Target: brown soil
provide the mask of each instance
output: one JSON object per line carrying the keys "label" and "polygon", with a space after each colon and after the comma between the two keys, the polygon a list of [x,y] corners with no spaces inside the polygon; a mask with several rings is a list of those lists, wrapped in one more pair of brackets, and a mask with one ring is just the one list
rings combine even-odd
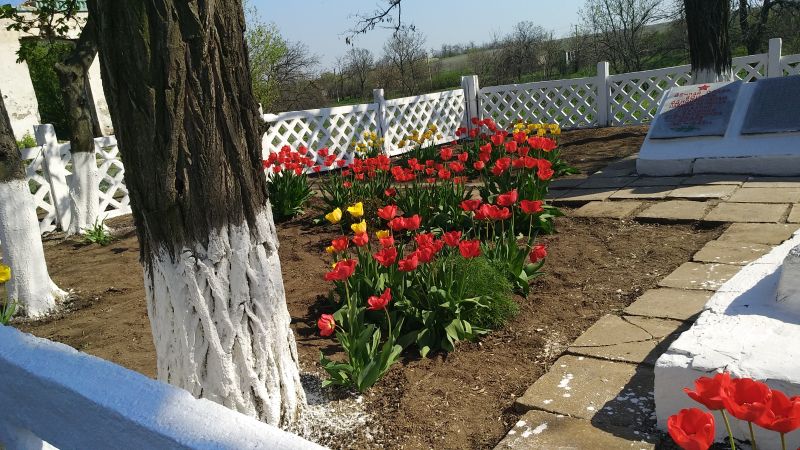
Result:
{"label": "brown soil", "polygon": [[614,127],[565,131],[561,136],[559,143],[562,155],[567,162],[578,169],[584,174],[590,174],[599,170],[608,164],[618,159],[632,155],[638,152],[648,131],[648,126],[629,126],[627,127]]}
{"label": "brown soil", "polygon": [[[515,398],[546,371],[567,345],[604,314],[618,313],[639,295],[692,256],[702,245],[718,236],[722,229],[564,217],[557,220],[559,234],[543,237],[550,249],[545,275],[537,280],[528,299],[518,298],[521,313],[502,330],[494,332],[476,343],[461,343],[454,353],[425,359],[409,354],[363,397],[371,418],[365,429],[378,430],[369,446],[357,429],[346,439],[325,444],[337,447],[434,448],[460,449],[493,447],[519,418],[512,407]],[[138,262],[138,243],[129,218],[121,218],[112,223],[122,234],[111,246],[103,247],[54,238],[45,240],[45,250],[52,277],[63,288],[74,289],[74,298],[57,318],[32,323],[16,323],[17,327],[38,336],[58,341],[150,376],[155,377],[155,356],[145,304],[141,268]],[[281,259],[288,305],[297,339],[298,351],[303,371],[321,373],[318,363],[319,351],[336,354],[340,350],[333,340],[319,337],[314,327],[318,315],[329,308],[325,299],[330,287],[321,277],[328,267],[323,248],[334,235],[333,230],[311,224],[310,215],[278,226]],[[604,144],[604,150],[572,161],[588,171],[626,154],[631,145],[613,155],[612,147]],[[593,139],[591,132],[565,133],[564,142],[570,142],[568,154],[595,148],[604,141],[576,143]]]}

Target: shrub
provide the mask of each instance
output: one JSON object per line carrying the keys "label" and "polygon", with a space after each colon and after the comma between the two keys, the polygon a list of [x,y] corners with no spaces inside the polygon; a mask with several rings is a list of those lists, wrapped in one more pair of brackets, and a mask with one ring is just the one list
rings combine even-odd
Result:
{"label": "shrub", "polygon": [[269,196],[274,218],[277,222],[289,219],[302,213],[307,202],[313,195],[308,181],[308,177],[304,174],[299,175],[286,172],[274,175],[268,180],[268,186]]}
{"label": "shrub", "polygon": [[36,147],[37,145],[35,138],[33,138],[29,132],[26,132],[21,140],[18,140],[17,143],[18,148],[21,149]]}
{"label": "shrub", "polygon": [[466,260],[460,258],[456,259],[453,269],[455,277],[459,277],[470,281],[465,290],[465,297],[484,297],[487,301],[487,308],[477,309],[467,315],[466,320],[481,328],[494,329],[501,328],[506,322],[516,316],[519,310],[517,303],[512,299],[512,286],[501,271],[492,266],[491,262],[486,257],[482,256],[474,259],[471,264],[466,264]]}

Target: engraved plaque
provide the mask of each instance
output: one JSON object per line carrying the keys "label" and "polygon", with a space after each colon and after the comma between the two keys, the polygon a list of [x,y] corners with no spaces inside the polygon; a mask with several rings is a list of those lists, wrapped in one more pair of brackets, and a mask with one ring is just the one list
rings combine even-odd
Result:
{"label": "engraved plaque", "polygon": [[665,139],[702,136],[724,136],[742,81],[713,83],[675,87],[671,88],[666,98],[660,112],[655,119],[650,137],[654,139]]}
{"label": "engraved plaque", "polygon": [[756,134],[800,131],[800,75],[762,79],[757,82],[747,111],[742,129],[742,134]]}

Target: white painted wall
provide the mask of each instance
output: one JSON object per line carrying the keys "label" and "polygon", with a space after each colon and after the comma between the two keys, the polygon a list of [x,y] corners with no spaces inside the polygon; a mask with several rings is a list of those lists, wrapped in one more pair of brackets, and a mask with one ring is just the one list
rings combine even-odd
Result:
{"label": "white painted wall", "polygon": [[[16,63],[20,38],[27,34],[16,31],[9,31],[5,28],[12,21],[5,19],[0,21],[0,76],[0,87],[15,135],[19,140],[26,132],[32,134],[32,126],[41,123],[35,92],[31,82],[27,64],[23,63]],[[113,127],[103,89],[98,58],[96,57],[89,71],[90,83],[100,124],[104,135],[113,134]],[[79,34],[75,31],[75,38]]]}
{"label": "white painted wall", "polygon": [[95,449],[107,448],[122,449],[318,449],[322,447],[208,400],[196,399],[184,390],[156,381],[112,363],[77,351],[65,345],[34,337],[7,326],[0,326],[0,440],[0,446],[17,449],[68,448]]}

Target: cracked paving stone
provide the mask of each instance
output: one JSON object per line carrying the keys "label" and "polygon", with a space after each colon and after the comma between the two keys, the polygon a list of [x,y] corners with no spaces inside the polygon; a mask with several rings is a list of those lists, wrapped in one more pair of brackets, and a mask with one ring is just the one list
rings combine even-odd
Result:
{"label": "cracked paving stone", "polygon": [[580,208],[571,213],[576,217],[596,217],[620,219],[628,217],[642,205],[642,202],[632,201],[616,201],[614,202],[607,201],[603,202],[591,202],[584,205]]}
{"label": "cracked paving stone", "polygon": [[700,313],[707,302],[713,296],[714,292],[701,290],[691,290],[667,288],[656,288],[647,291],[623,311],[627,314],[650,317],[665,318],[686,321]]}
{"label": "cracked paving stone", "polygon": [[769,245],[727,240],[715,240],[709,242],[693,256],[693,260],[698,262],[719,263],[737,265],[745,265],[768,253],[773,248]]}
{"label": "cracked paving stone", "polygon": [[629,362],[636,364],[643,362],[652,365],[666,349],[671,339],[664,339],[670,336],[674,338],[686,328],[680,321],[634,316],[622,317],[614,315],[606,315],[597,322],[579,337],[575,341],[568,349],[570,353],[604,359]]}
{"label": "cracked paving stone", "polygon": [[649,450],[655,448],[653,443],[658,436],[654,433],[643,432],[626,427],[616,427],[612,425],[594,425],[589,421],[546,412],[533,410],[528,412],[522,416],[495,449],[543,450],[564,449],[636,449]]}
{"label": "cracked paving stone", "polygon": [[762,244],[777,245],[790,238],[794,232],[800,228],[800,225],[796,224],[791,225],[787,224],[759,224],[735,223],[730,225],[727,229],[717,240],[729,240]]}
{"label": "cracked paving stone", "polygon": [[722,264],[705,264],[692,262],[688,262],[683,264],[657,284],[662,287],[668,287],[682,289],[717,290],[728,280],[741,270],[741,266]]}
{"label": "cracked paving stone", "polygon": [[522,413],[534,409],[590,420],[594,426],[610,425],[633,428],[637,430],[652,430],[655,426],[655,408],[653,394],[653,369],[646,365],[639,365],[572,355],[564,355],[556,361],[549,371],[528,388],[524,394],[515,401],[515,408]]}

